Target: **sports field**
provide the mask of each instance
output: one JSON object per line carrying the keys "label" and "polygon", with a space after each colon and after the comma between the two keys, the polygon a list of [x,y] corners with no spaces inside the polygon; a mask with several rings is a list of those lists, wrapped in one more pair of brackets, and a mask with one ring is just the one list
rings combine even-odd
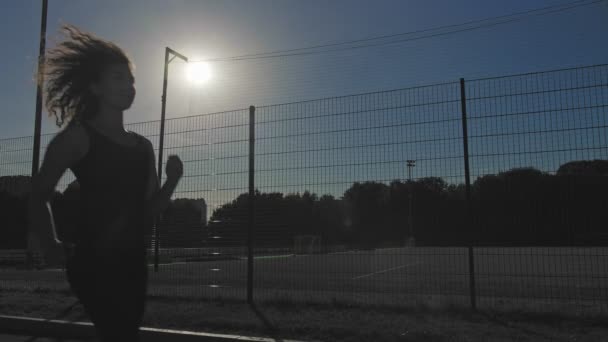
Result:
{"label": "sports field", "polygon": [[[413,304],[432,306],[451,306],[466,307],[470,305],[470,286],[468,248],[405,247],[370,250],[357,250],[325,254],[297,255],[289,254],[256,256],[254,262],[254,297],[255,301],[286,300],[320,302],[340,301],[376,305],[405,306]],[[608,248],[474,248],[476,300],[479,308],[602,314],[608,313]],[[163,263],[156,274],[150,265],[150,295],[162,297],[247,299],[247,259],[242,255],[232,255],[223,260]],[[4,268],[0,273],[0,287],[4,290],[69,290],[63,270],[48,270],[30,271]],[[219,248],[216,255],[223,256]]]}

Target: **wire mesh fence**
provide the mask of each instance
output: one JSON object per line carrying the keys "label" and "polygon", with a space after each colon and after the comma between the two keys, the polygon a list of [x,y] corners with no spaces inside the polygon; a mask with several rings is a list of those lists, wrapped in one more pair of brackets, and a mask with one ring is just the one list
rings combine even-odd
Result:
{"label": "wire mesh fence", "polygon": [[[608,65],[597,66],[440,84],[238,110],[166,120],[162,160],[175,153],[184,161],[184,174],[170,206],[155,227],[159,236],[150,236],[150,261],[159,271],[150,273],[150,296],[193,298],[221,297],[265,301],[281,299],[325,302],[342,301],[383,305],[468,305],[474,296],[480,308],[608,312],[608,239],[601,224],[607,221],[608,155]],[[32,137],[0,140],[4,230],[1,278],[2,290],[44,288],[67,289],[67,285],[61,272],[23,269],[22,256],[25,245],[25,205],[29,184]],[[78,198],[73,175],[67,173],[60,183],[54,204],[59,228],[70,226],[69,205]],[[126,125],[129,129],[149,138],[159,156],[159,121]],[[470,165],[470,199],[467,194],[465,165]],[[53,136],[45,135],[42,140],[43,148]]]}
{"label": "wire mesh fence", "polygon": [[[454,252],[435,249],[432,255],[428,251],[403,248],[409,238],[415,235],[419,242],[429,239],[431,230],[448,224],[448,216],[440,214],[432,227],[425,222],[429,212],[423,202],[423,194],[417,194],[416,210],[408,211],[408,194],[416,187],[422,190],[429,186],[463,182],[462,163],[462,138],[458,82],[437,85],[256,108],[256,187],[262,195],[258,202],[269,203],[256,213],[256,245],[267,243],[282,236],[293,239],[295,257],[265,260],[256,264],[255,283],[256,296],[294,296],[323,301],[340,300],[386,304],[398,297],[418,297],[430,289],[446,287],[446,277],[466,276],[466,269],[460,274],[444,268],[426,273],[421,271],[424,255],[448,261]],[[417,160],[414,178],[407,179],[406,160]],[[282,234],[271,232],[259,236],[260,227],[280,227]],[[270,281],[275,269],[280,269],[282,281]],[[466,277],[460,287],[467,289]],[[416,220],[407,220],[415,212]],[[315,250],[315,243],[323,248]]]}
{"label": "wire mesh fence", "polygon": [[[560,303],[570,308],[580,306],[606,309],[604,304],[608,287],[607,250],[589,246],[606,246],[608,239],[604,228],[608,201],[602,194],[608,190],[608,129],[608,67],[604,65],[466,81],[471,176],[476,179],[473,189],[473,200],[476,235],[483,243],[502,248],[476,248],[478,293],[492,305],[501,302],[520,307],[536,303],[543,306]],[[534,248],[511,248],[507,246],[545,246]]]}

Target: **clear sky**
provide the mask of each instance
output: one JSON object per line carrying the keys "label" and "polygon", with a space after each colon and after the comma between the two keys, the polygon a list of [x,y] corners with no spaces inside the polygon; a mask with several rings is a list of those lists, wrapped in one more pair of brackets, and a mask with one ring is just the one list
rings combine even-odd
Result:
{"label": "clear sky", "polygon": [[[211,80],[197,87],[185,79],[184,64],[177,59],[170,65],[167,119],[213,112],[378,91],[478,78],[608,63],[608,1],[537,0],[517,1],[479,0],[366,0],[220,0],[213,1],[145,0],[71,1],[49,0],[47,48],[51,48],[62,23],[72,24],[112,41],[124,48],[134,60],[137,94],[133,107],[125,113],[125,124],[160,119],[164,50],[166,45],[194,60],[220,58],[314,46],[429,29],[569,3],[582,6],[545,15],[526,15],[513,22],[429,38],[359,49],[350,49],[316,54],[236,61],[210,62]],[[263,191],[299,191],[308,188],[321,194],[329,190],[328,183],[340,182],[332,192],[337,196],[353,179],[387,180],[404,177],[403,160],[411,158],[419,160],[416,176],[441,176],[452,182],[462,182],[462,161],[448,158],[461,156],[459,110],[457,102],[446,112],[428,105],[423,111],[383,112],[321,120],[292,121],[293,126],[259,125],[257,180]],[[34,129],[36,59],[38,55],[41,1],[15,1],[0,2],[0,35],[5,51],[0,57],[0,100],[3,105],[0,120],[0,138],[31,136]],[[180,153],[190,177],[182,181],[180,197],[196,192],[209,199],[208,190],[234,188],[213,202],[221,203],[246,190],[246,159],[220,159],[231,153],[246,155],[247,144],[222,146],[212,145],[191,149],[170,150],[166,153]],[[523,158],[508,154],[509,145],[521,150],[529,137],[515,134],[509,141],[477,139],[471,153],[487,154],[498,153],[498,159],[479,159],[472,172],[491,173],[517,166],[534,166],[553,171],[563,161],[599,156],[568,154],[560,157],[531,154]],[[169,135],[165,146],[182,145],[190,139],[196,144],[223,139],[244,139],[248,130],[200,130],[243,122],[234,115],[171,122],[167,130],[194,132]],[[454,115],[455,122],[439,131],[430,126],[362,131],[367,137],[337,133],[322,139],[304,135],[293,139],[263,139],[265,134],[283,135],[293,133],[372,126],[414,120],[440,119],[444,115]],[[375,101],[373,96],[366,103],[344,104],[327,101],[314,104],[304,112],[302,106],[260,109],[259,119],[270,119],[274,116],[339,113],[346,106],[367,107]],[[383,143],[391,139],[397,141],[405,137],[420,140],[439,139],[440,143],[425,146],[406,143],[393,150],[389,147],[318,151],[350,141],[355,145]],[[578,126],[605,126],[605,106],[592,113],[568,113],[572,118],[581,117]],[[510,123],[487,125],[483,119],[471,120],[471,134],[484,135],[490,129],[501,131],[515,127]],[[539,141],[538,150],[559,149],[558,143],[571,144],[562,135],[530,136]],[[571,120],[559,119],[554,112],[552,121],[521,121],[523,125],[540,125],[558,130],[570,129]],[[587,131],[592,142],[582,148],[603,146],[606,134],[604,129]],[[1,174],[28,174],[27,155],[19,161]],[[53,120],[43,114],[43,133],[57,132]],[[139,125],[140,131],[147,136],[157,134],[158,127]],[[422,100],[426,93],[411,91],[414,101]],[[484,114],[480,106],[469,111],[472,116]],[[281,149],[292,151],[308,149],[313,151],[281,154]],[[605,101],[608,95],[605,88],[596,101]],[[307,165],[311,167],[299,173],[294,170]],[[511,105],[505,105],[497,110],[510,111]],[[596,77],[602,85],[607,74]],[[599,149],[600,157],[605,158],[606,149]],[[296,184],[293,188],[272,186]],[[324,183],[316,188],[306,184]],[[417,34],[400,38],[421,37]]]}
{"label": "clear sky", "polygon": [[[61,23],[71,23],[117,43],[128,51],[135,61],[138,96],[125,117],[125,123],[155,120],[160,116],[164,47],[169,46],[193,59],[223,57],[276,50],[289,49],[431,28],[565,3],[570,1],[420,0],[375,1],[345,0],[254,0],[182,1],[178,0],[82,1],[49,0],[47,47],[52,46]],[[167,117],[178,117],[207,111],[242,108],[249,104],[261,105],[360,92],[389,89],[469,78],[602,63],[608,62],[608,45],[605,38],[608,27],[608,2],[604,2],[554,14],[526,18],[521,21],[467,32],[388,46],[311,56],[260,60],[214,66],[216,88],[224,75],[235,75],[236,79],[246,79],[255,86],[244,86],[232,83],[230,100],[219,99],[212,80],[193,96],[192,91],[181,76],[179,62],[172,64]],[[0,100],[2,104],[0,134],[2,138],[33,135],[35,103],[35,86],[33,80],[38,55],[41,1],[25,0],[0,2],[0,35],[5,51],[0,57]],[[53,121],[44,117],[43,132],[54,132]]]}

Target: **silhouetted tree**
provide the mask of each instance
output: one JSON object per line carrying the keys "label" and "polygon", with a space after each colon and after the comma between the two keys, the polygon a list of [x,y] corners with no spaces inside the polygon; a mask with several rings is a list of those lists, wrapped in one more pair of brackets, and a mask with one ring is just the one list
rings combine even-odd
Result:
{"label": "silhouetted tree", "polygon": [[584,160],[580,161],[572,161],[564,164],[559,167],[557,171],[557,175],[569,175],[602,176],[608,176],[608,160],[597,160],[587,161]]}
{"label": "silhouetted tree", "polygon": [[350,188],[345,191],[343,198],[348,209],[347,215],[351,218],[352,222],[355,241],[359,243],[363,247],[370,247],[382,241],[390,230],[389,199],[390,194],[389,188],[386,184],[374,182],[368,182],[360,183],[356,182]]}

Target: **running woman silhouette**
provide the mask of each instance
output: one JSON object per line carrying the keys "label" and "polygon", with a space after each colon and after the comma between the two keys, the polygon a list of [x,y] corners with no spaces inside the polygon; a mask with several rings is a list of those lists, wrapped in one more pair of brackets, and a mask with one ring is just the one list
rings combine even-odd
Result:
{"label": "running woman silhouette", "polygon": [[[133,65],[126,53],[117,45],[70,25],[63,25],[62,30],[67,37],[50,51],[45,66],[46,71],[45,102],[50,116],[55,116],[57,125],[63,129],[49,142],[40,170],[33,178],[29,204],[28,249],[42,253],[48,265],[65,259],[68,282],[93,323],[102,341],[139,341],[139,331],[144,311],[147,286],[146,235],[151,233],[154,218],[168,206],[170,198],[183,174],[183,164],[177,156],[170,155],[166,164],[166,181],[161,188],[157,177],[153,147],[149,140],[138,134],[124,129],[123,112],[132,106],[135,95]],[[79,181],[81,196],[78,207],[73,208],[79,218],[73,241],[58,241],[49,201],[59,180],[67,169],[71,170]]]}

